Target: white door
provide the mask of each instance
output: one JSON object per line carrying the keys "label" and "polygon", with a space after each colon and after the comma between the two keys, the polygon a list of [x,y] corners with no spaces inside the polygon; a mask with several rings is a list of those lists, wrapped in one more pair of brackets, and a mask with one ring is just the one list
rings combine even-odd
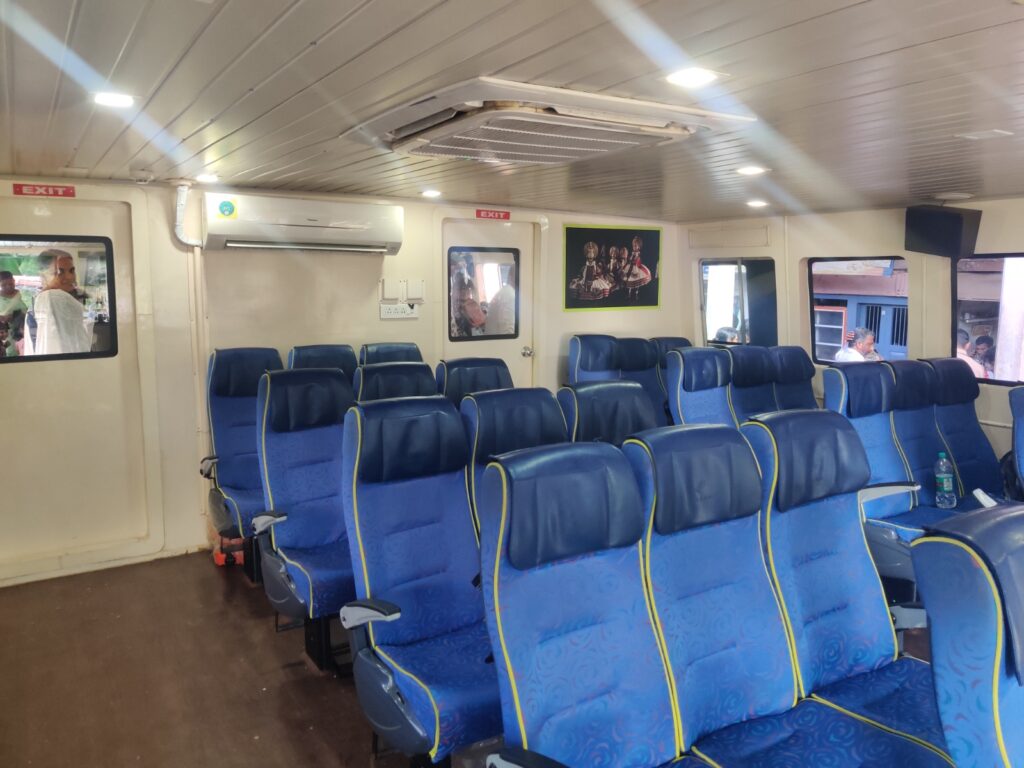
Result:
{"label": "white door", "polygon": [[503,359],[509,367],[515,387],[533,386],[533,283],[536,225],[532,223],[458,219],[447,219],[443,221],[444,275],[442,285],[446,286],[445,312],[446,316],[443,358],[494,357]]}

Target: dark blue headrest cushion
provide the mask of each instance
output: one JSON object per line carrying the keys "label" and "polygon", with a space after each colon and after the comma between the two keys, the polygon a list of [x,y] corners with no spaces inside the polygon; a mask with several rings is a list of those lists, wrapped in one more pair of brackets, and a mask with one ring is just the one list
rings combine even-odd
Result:
{"label": "dark blue headrest cushion", "polygon": [[352,347],[344,344],[323,344],[319,345],[298,346],[293,348],[291,358],[291,367],[295,369],[308,368],[337,368],[343,370],[350,380],[357,366],[356,356]]}
{"label": "dark blue headrest cushion", "polygon": [[281,358],[277,350],[270,348],[232,348],[215,350],[211,359],[210,390],[213,395],[223,397],[256,397],[261,376],[268,370],[278,370],[282,368]]}
{"label": "dark blue headrest cushion", "polygon": [[616,338],[608,335],[592,334],[582,334],[575,337],[578,343],[580,352],[579,363],[579,370],[598,371],[612,370],[616,368]]}
{"label": "dark blue headrest cushion", "polygon": [[630,435],[653,427],[657,424],[650,397],[638,382],[622,380],[579,383],[573,387],[577,409],[577,426],[575,440],[582,442],[599,440],[619,445]]}
{"label": "dark blue headrest cushion", "polygon": [[360,365],[393,362],[422,362],[422,356],[418,347],[415,343],[401,342],[388,342],[384,343],[369,343],[362,346],[360,352]]}
{"label": "dark blue headrest cushion", "polygon": [[774,363],[775,373],[775,381],[781,384],[794,384],[812,380],[815,373],[815,368],[808,354],[801,346],[776,346],[769,349]]}
{"label": "dark blue headrest cushion", "polygon": [[870,469],[864,447],[849,420],[839,414],[829,411],[801,410],[759,415],[754,421],[765,425],[773,436],[777,452],[777,477],[775,508],[784,511],[828,497],[858,491],[869,483]]}
{"label": "dark blue headrest cushion", "polygon": [[924,361],[931,365],[936,375],[935,403],[939,405],[953,405],[972,402],[978,398],[980,390],[976,377],[968,364],[962,360],[954,357],[933,359]]}
{"label": "dark blue headrest cushion", "polygon": [[363,400],[372,400],[398,397],[429,396],[437,393],[436,379],[428,364],[413,362],[397,362],[395,363],[381,363],[361,366],[357,371],[356,382],[356,398]]}
{"label": "dark blue headrest cushion", "polygon": [[275,432],[291,432],[343,423],[347,411],[354,402],[352,387],[342,370],[335,368],[279,371],[265,374],[267,382],[265,386],[269,393],[266,404],[268,426]]}
{"label": "dark blue headrest cushion", "polygon": [[358,458],[358,477],[360,481],[374,483],[404,480],[453,472],[467,465],[468,450],[461,418],[451,401],[439,396],[376,401],[358,404],[351,411],[360,418],[360,446]]}
{"label": "dark blue headrest cushion", "polygon": [[566,444],[525,449],[495,457],[508,477],[507,496],[509,523],[508,558],[513,567],[522,570],[580,555],[637,544],[643,532],[644,516],[641,499],[632,470],[624,455],[610,444]]}
{"label": "dark blue headrest cushion", "polygon": [[846,415],[852,418],[860,418],[890,411],[894,407],[895,386],[892,373],[882,362],[864,362],[835,366],[845,380],[847,395]]}
{"label": "dark blue headrest cushion", "polygon": [[683,391],[694,392],[726,386],[730,381],[730,361],[729,354],[726,350],[707,348],[693,348],[680,350],[682,357],[683,383]]}
{"label": "dark blue headrest cushion", "polygon": [[655,527],[660,534],[667,535],[687,529],[753,515],[760,509],[761,480],[755,458],[748,444],[738,430],[723,426],[702,425],[661,428],[638,434],[635,438],[646,446],[653,460],[656,490]]}
{"label": "dark blue headrest cushion", "polygon": [[935,371],[926,363],[914,360],[900,360],[887,363],[893,372],[895,379],[894,409],[903,410],[913,410],[934,405],[937,386]]}
{"label": "dark blue headrest cushion", "polygon": [[659,363],[662,368],[666,368],[666,362],[665,357],[668,351],[675,349],[687,348],[692,346],[690,340],[684,337],[655,337],[650,340],[657,346],[659,359]]}
{"label": "dark blue headrest cushion", "polygon": [[766,347],[737,345],[729,348],[728,352],[732,359],[731,377],[733,386],[741,388],[769,384],[775,381],[775,365],[771,355]]}
{"label": "dark blue headrest cushion", "polygon": [[488,461],[494,455],[524,448],[568,441],[565,419],[555,398],[549,390],[541,388],[509,389],[481,392],[472,395],[461,405],[464,416],[473,410],[477,416],[477,430],[475,435],[470,432],[470,449],[475,452],[478,466]]}
{"label": "dark blue headrest cushion", "polygon": [[616,341],[616,369],[627,371],[648,370],[658,366],[659,356],[657,347],[651,340],[639,338],[621,338]]}
{"label": "dark blue headrest cushion", "polygon": [[458,360],[441,361],[440,366],[443,372],[443,380],[439,379],[446,390],[442,392],[458,404],[464,395],[474,392],[508,388],[514,386],[506,363],[501,358],[463,358]]}

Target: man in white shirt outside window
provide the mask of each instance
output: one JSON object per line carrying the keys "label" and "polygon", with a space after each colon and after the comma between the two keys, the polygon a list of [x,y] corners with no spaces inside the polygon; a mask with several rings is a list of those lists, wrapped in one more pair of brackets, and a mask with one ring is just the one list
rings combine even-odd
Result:
{"label": "man in white shirt outside window", "polygon": [[859,327],[854,332],[853,339],[844,347],[837,352],[834,359],[837,362],[853,362],[876,361],[883,359],[874,349],[875,335],[869,328]]}

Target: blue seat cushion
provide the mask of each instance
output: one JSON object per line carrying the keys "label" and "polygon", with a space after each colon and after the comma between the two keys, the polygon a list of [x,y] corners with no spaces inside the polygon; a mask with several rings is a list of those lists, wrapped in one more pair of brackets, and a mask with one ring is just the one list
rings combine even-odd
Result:
{"label": "blue seat cushion", "polygon": [[796,707],[782,714],[754,719],[724,728],[700,740],[695,748],[695,753],[706,755],[720,765],[729,768],[805,768],[812,766],[835,768],[878,768],[900,766],[907,768],[948,768],[949,763],[934,752],[909,740],[861,722],[819,702],[805,700]]}
{"label": "blue seat cushion", "polygon": [[956,514],[957,510],[949,510],[926,506],[919,506],[910,511],[879,520],[869,519],[867,523],[890,528],[904,541],[913,541],[923,534],[925,526],[931,525],[952,515]]}
{"label": "blue seat cushion", "polygon": [[343,540],[310,548],[288,547],[279,547],[277,551],[285,562],[286,571],[294,584],[297,596],[307,605],[309,618],[318,618],[339,612],[342,607],[356,598],[352,565],[347,543]]}
{"label": "blue seat cushion", "polygon": [[249,489],[227,486],[220,483],[219,488],[225,497],[227,508],[236,521],[239,528],[239,535],[243,537],[252,534],[251,525],[252,518],[266,510],[262,488]]}
{"label": "blue seat cushion", "polygon": [[894,662],[872,671],[832,683],[816,691],[814,696],[828,701],[850,711],[879,723],[886,727],[925,741],[943,751],[947,749],[937,704],[931,668],[927,663],[911,657],[902,657]]}
{"label": "blue seat cushion", "polygon": [[450,745],[470,744],[501,733],[502,723],[498,682],[494,664],[487,661],[493,652],[485,623],[479,622],[440,636],[406,645],[376,645],[376,653],[393,672],[397,686],[426,732],[434,735],[434,748],[430,754],[438,761],[450,751]]}

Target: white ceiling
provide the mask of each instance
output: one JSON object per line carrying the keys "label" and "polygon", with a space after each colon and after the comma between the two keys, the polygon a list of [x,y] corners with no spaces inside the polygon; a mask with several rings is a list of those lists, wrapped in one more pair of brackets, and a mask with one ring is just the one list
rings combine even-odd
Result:
{"label": "white ceiling", "polygon": [[[230,185],[416,198],[425,187],[439,188],[448,200],[638,216],[682,221],[747,215],[746,199],[763,196],[775,212],[903,205],[949,189],[990,197],[1024,192],[1024,6],[1005,0],[343,0],[0,0],[0,174],[126,179],[151,172],[158,181],[212,170]],[[478,75],[756,115],[760,119],[672,144],[554,167],[513,167],[397,155],[339,135],[391,107]],[[720,85],[689,93],[664,82],[665,71],[692,63],[728,74]],[[93,105],[90,93],[104,88],[134,94],[137,107],[123,112]],[[992,127],[1016,132],[1012,137],[973,142],[953,135]],[[750,161],[769,166],[774,171],[761,179],[740,178],[733,169]]]}

